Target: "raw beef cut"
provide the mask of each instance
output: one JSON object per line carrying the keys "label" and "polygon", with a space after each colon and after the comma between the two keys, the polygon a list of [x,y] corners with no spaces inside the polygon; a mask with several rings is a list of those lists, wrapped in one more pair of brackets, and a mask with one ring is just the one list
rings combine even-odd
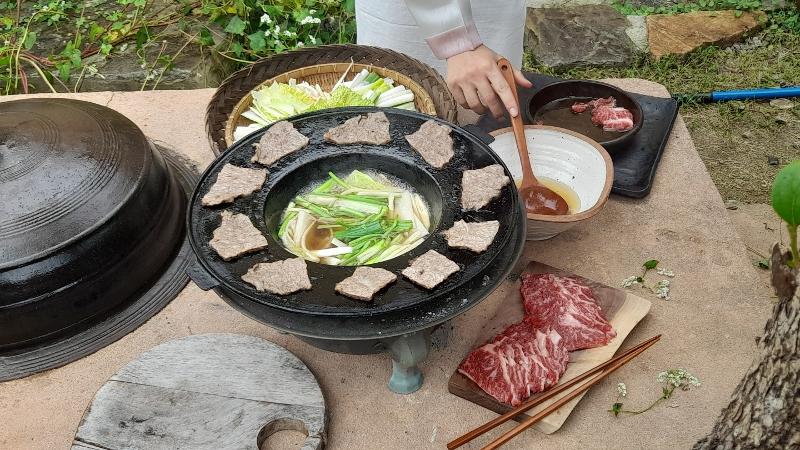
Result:
{"label": "raw beef cut", "polygon": [[561,335],[565,347],[570,351],[596,347],[605,345],[616,336],[616,332],[604,316],[590,288],[574,277],[562,277],[551,274],[525,274],[522,279],[521,292],[527,317],[535,327],[543,329],[552,328]]}
{"label": "raw beef cut", "polygon": [[522,321],[510,326],[488,343],[472,351],[460,365],[458,371],[474,382],[487,393],[499,401],[514,406],[519,405],[531,395],[544,390],[556,384],[566,368],[569,356],[558,333],[550,329],[543,330],[535,328],[532,322],[527,318]]}
{"label": "raw beef cut", "polygon": [[585,112],[589,107],[589,104],[584,102],[575,102],[571,107],[572,112],[578,114]]}
{"label": "raw beef cut", "polygon": [[591,110],[591,117],[592,123],[598,126],[602,126],[604,131],[611,131],[624,132],[633,128],[633,116],[631,112],[625,108],[616,106],[616,99],[612,97],[595,99],[588,102],[576,102],[571,107],[572,112],[578,114]]}
{"label": "raw beef cut", "polygon": [[596,125],[602,126],[605,131],[626,131],[633,128],[633,118],[632,113],[625,108],[619,107],[599,107],[592,111],[592,122]]}

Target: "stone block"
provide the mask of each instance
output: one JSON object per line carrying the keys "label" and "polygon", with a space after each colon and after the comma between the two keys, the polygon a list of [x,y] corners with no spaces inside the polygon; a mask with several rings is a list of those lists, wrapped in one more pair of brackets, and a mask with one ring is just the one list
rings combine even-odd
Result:
{"label": "stone block", "polygon": [[709,45],[728,46],[740,41],[747,36],[761,29],[766,19],[766,15],[762,12],[752,12],[738,13],[734,11],[700,11],[690,13],[674,15],[652,15],[647,17],[648,42],[651,54],[657,57],[672,54],[686,54],[700,47]]}
{"label": "stone block", "polygon": [[626,31],[630,25],[627,18],[608,5],[587,5],[561,8],[529,8],[527,14],[525,37],[526,50],[533,53],[537,61],[550,67],[561,69],[582,66],[626,66],[632,62],[636,50]]}

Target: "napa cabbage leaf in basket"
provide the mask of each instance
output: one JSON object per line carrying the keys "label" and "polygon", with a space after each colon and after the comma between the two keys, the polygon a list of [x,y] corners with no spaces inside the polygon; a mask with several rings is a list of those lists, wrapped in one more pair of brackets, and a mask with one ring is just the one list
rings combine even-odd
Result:
{"label": "napa cabbage leaf in basket", "polygon": [[339,86],[328,96],[321,98],[311,106],[310,111],[314,111],[323,109],[350,106],[372,106],[375,104],[373,100],[366,99],[360,94],[344,86]]}
{"label": "napa cabbage leaf in basket", "polygon": [[284,83],[274,83],[269,86],[252,92],[252,104],[250,109],[244,112],[242,116],[264,126],[279,120],[305,112],[318,100],[311,96],[307,90]]}

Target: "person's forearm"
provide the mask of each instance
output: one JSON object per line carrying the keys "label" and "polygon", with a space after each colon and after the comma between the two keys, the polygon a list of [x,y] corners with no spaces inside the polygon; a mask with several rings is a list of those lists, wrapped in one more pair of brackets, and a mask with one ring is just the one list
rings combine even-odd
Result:
{"label": "person's forearm", "polygon": [[436,57],[440,59],[445,59],[458,54],[475,49],[483,43],[478,33],[473,18],[469,0],[404,0],[407,6],[431,49]]}

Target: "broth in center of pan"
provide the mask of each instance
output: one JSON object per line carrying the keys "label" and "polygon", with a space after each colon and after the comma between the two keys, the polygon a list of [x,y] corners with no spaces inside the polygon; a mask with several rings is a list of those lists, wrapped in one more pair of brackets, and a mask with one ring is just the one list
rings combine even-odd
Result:
{"label": "broth in center of pan", "polygon": [[289,203],[282,216],[278,236],[287,250],[309,261],[332,265],[353,266],[373,264],[388,260],[407,252],[423,242],[430,232],[431,223],[428,206],[421,196],[405,183],[380,172],[355,171],[341,177],[331,172],[327,180],[304,190]]}

